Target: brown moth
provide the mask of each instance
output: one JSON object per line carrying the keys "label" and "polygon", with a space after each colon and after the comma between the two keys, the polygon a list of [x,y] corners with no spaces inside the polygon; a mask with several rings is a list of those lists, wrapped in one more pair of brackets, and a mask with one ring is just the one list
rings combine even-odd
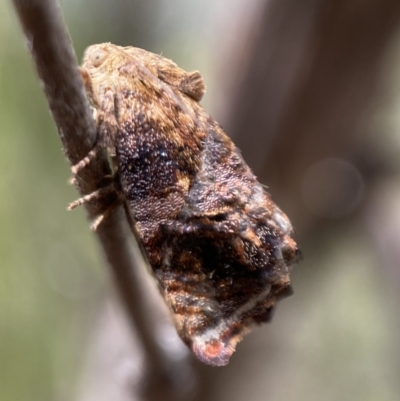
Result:
{"label": "brown moth", "polygon": [[[105,147],[116,159],[115,188],[130,214],[162,294],[170,309],[179,335],[201,361],[214,366],[226,365],[237,344],[253,325],[269,321],[276,302],[291,293],[290,280],[290,268],[298,260],[299,251],[292,237],[293,230],[288,218],[271,199],[242,158],[238,150],[216,121],[198,104],[206,90],[199,72],[185,72],[170,60],[137,48],[121,47],[106,43],[91,46],[86,50],[81,71],[88,97],[93,107],[98,130],[98,142],[93,151],[72,169],[75,173],[91,161],[99,147]],[[101,191],[76,201],[71,208],[100,195]]]}

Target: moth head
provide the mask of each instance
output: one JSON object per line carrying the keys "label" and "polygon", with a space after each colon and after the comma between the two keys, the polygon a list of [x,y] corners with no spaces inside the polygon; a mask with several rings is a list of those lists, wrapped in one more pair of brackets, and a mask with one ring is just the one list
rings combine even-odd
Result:
{"label": "moth head", "polygon": [[112,73],[115,69],[115,64],[118,63],[118,52],[119,54],[118,46],[115,46],[110,43],[103,43],[105,44],[92,45],[87,48],[84,54],[82,65],[80,68],[80,72],[83,80],[88,97],[94,107],[99,107],[99,96],[101,96],[102,87],[112,86]]}
{"label": "moth head", "polygon": [[196,101],[200,101],[206,90],[203,78],[198,71],[188,72],[177,66],[173,61],[153,53],[134,47],[122,47],[114,45],[110,43],[104,43],[90,46],[86,49],[80,71],[90,100],[96,107],[96,100],[99,96],[102,87],[106,85],[113,87],[113,80],[120,79],[122,75],[129,79],[144,72],[153,76],[171,87]]}

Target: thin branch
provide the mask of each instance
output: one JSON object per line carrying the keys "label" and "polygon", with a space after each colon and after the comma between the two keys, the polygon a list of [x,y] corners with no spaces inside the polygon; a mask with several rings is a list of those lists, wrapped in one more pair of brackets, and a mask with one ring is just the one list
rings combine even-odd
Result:
{"label": "thin branch", "polygon": [[[14,4],[27,39],[28,45],[60,136],[65,154],[72,166],[84,157],[92,148],[96,139],[96,130],[84,89],[71,41],[65,25],[59,5],[53,0],[13,0]],[[124,302],[131,321],[142,343],[146,359],[147,375],[144,379],[150,388],[147,399],[179,399],[177,387],[172,385],[168,360],[155,339],[157,328],[148,306],[143,301],[146,297],[147,287],[141,279],[138,269],[145,267],[139,248],[133,246],[133,239],[123,211],[120,207],[98,227],[97,234],[116,282],[119,293]],[[88,194],[101,187],[104,176],[111,173],[104,151],[79,174],[76,181],[81,195]],[[100,200],[86,205],[90,219],[92,219],[116,200],[112,196],[105,200]]]}

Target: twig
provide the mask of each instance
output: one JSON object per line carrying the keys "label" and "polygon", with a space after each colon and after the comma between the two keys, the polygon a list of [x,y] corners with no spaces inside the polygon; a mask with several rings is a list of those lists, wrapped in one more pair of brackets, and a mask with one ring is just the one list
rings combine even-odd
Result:
{"label": "twig", "polygon": [[[55,0],[13,0],[17,12],[28,42],[28,46],[32,56],[62,142],[65,154],[72,166],[84,157],[93,147],[96,137],[96,130],[84,89],[73,48],[59,6]],[[149,399],[178,399],[177,387],[172,386],[167,358],[161,349],[155,338],[157,328],[148,307],[144,303],[146,287],[141,281],[138,270],[145,264],[138,248],[133,247],[133,239],[123,212],[121,208],[109,217],[98,227],[97,234],[116,282],[118,290],[124,302],[131,321],[142,343],[146,359],[147,375],[143,378],[151,389]],[[91,193],[100,187],[104,177],[111,172],[104,152],[79,173],[76,182],[82,196]],[[101,200],[85,205],[91,220],[102,211],[106,210],[113,199]]]}

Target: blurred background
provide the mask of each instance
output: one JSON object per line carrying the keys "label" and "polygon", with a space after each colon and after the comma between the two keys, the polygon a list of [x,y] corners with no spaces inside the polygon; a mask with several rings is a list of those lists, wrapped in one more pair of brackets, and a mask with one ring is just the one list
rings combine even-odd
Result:
{"label": "blurred background", "polygon": [[[61,1],[65,18],[79,59],[88,45],[104,42],[141,47],[171,59],[187,70],[200,70],[209,88],[202,105],[225,127],[262,183],[267,184],[274,199],[291,218],[304,259],[293,271],[294,295],[280,303],[272,323],[256,329],[239,345],[227,368],[212,368],[190,360],[191,368],[181,372],[187,391],[184,399],[296,401],[330,400],[397,401],[400,396],[400,320],[399,311],[400,293],[400,2],[396,0],[228,0],[209,1],[177,0]],[[11,2],[0,0],[2,12],[0,34],[0,401],[91,400],[126,401],[139,398],[136,391],[143,355],[128,326],[95,237],[90,231],[84,209],[66,213],[66,204],[78,197],[75,189],[66,183],[71,175]],[[186,351],[166,329],[160,340],[177,361],[188,356]]]}

